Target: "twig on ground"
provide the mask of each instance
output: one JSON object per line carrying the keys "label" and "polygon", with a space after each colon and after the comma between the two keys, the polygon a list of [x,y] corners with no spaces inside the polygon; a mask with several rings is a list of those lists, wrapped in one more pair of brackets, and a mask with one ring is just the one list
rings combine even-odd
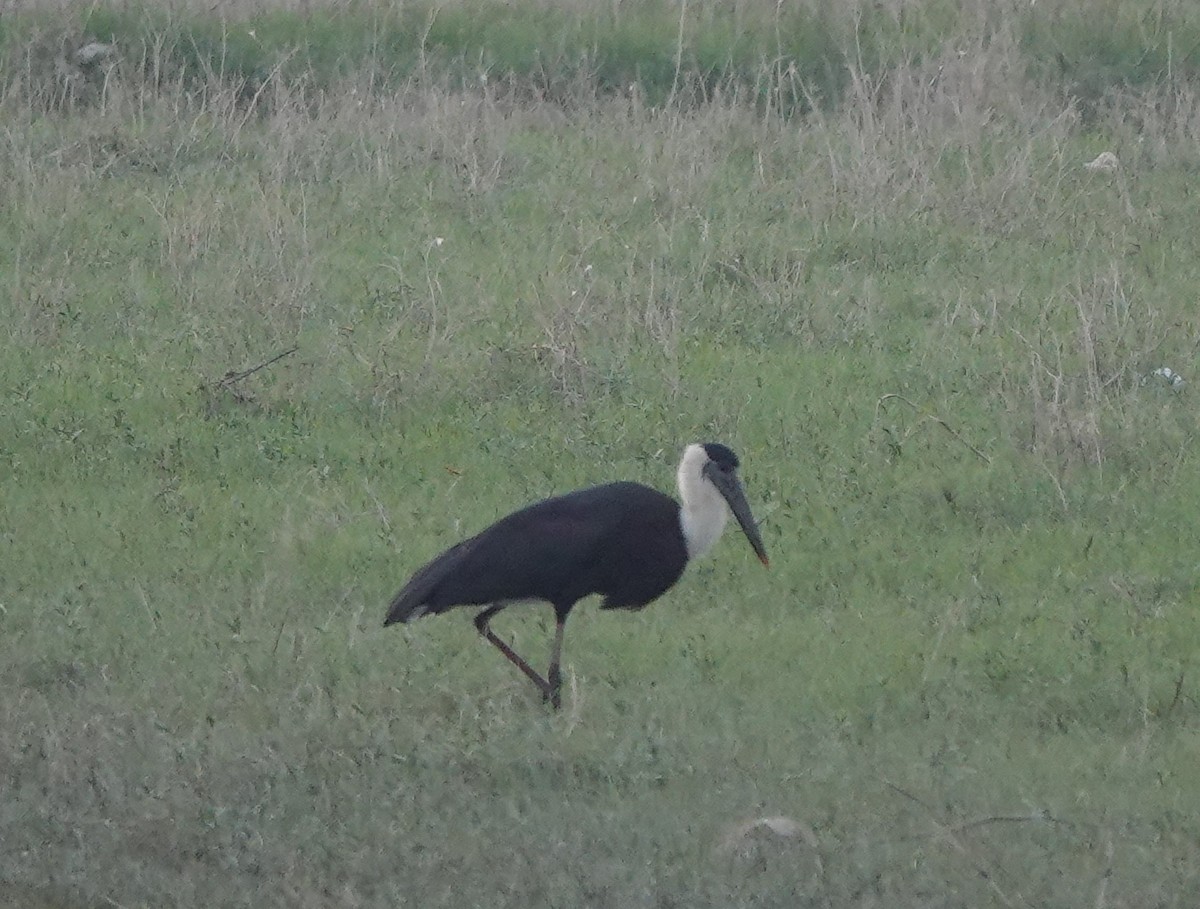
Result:
{"label": "twig on ground", "polygon": [[1182,670],[1176,681],[1173,698],[1168,706],[1162,711],[1161,716],[1163,718],[1167,717],[1175,708],[1181,700],[1184,677]]}
{"label": "twig on ground", "polygon": [[292,609],[292,603],[289,602],[280,623],[272,650],[272,656],[276,654],[280,643],[283,631]]}
{"label": "twig on ground", "polygon": [[[989,456],[964,438],[942,418],[933,413],[927,413],[922,415],[918,421],[918,425],[925,422],[935,422],[943,428],[954,438],[962,444],[983,461],[990,465],[991,460]],[[876,405],[876,419],[877,421],[880,408],[890,399],[897,399],[907,404],[914,410],[919,412],[921,410],[913,402],[904,396],[897,393],[888,393],[879,398]]]}
{"label": "twig on ground", "polygon": [[[970,825],[948,825],[940,820],[934,808],[920,798],[888,780],[883,778],[884,784],[897,793],[919,805],[931,816],[931,820],[937,832],[952,848],[971,862],[976,872],[988,885],[997,898],[1006,906],[1011,908],[1017,905],[997,883],[991,870],[980,860],[971,854],[970,850],[955,835]],[[1026,902],[1018,894],[1018,898],[1022,904]],[[990,821],[986,819],[981,822],[986,823]]]}
{"label": "twig on ground", "polygon": [[269,366],[281,359],[298,351],[298,345],[293,347],[255,366],[245,370],[239,371],[230,370],[213,386],[217,389],[229,389],[232,385]]}
{"label": "twig on ground", "polygon": [[254,396],[239,389],[236,384],[297,351],[299,346],[294,346],[263,362],[244,370],[229,370],[217,381],[200,383],[200,392],[206,396],[208,416],[213,416],[219,409],[223,400],[223,393],[228,392],[237,403],[248,404],[254,401]]}

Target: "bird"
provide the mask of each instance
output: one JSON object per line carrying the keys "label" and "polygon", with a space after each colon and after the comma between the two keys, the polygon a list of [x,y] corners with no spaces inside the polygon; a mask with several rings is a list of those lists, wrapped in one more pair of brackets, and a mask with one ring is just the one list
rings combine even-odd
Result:
{"label": "bird", "polygon": [[[613,482],[542,500],[506,516],[476,535],[454,545],[417,570],[390,603],[383,626],[409,622],[461,606],[484,606],[474,619],[475,629],[530,679],[555,709],[561,708],[561,656],[566,619],[579,600],[597,593],[603,597],[601,609],[640,610],[677,583],[687,565],[716,545],[731,512],[763,566],[769,566],[768,556],[738,476],[739,457],[723,443],[692,443],[685,448],[676,473],[680,502],[654,488],[633,482]],[[512,603],[542,601],[553,606],[556,624],[548,673],[542,675],[491,630],[490,622]]]}

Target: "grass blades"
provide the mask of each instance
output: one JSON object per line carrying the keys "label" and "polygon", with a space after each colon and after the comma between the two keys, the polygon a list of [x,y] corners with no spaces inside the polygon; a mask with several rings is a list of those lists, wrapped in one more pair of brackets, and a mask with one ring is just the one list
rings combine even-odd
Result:
{"label": "grass blades", "polygon": [[[947,3],[902,5],[616,4],[270,7],[14,11],[0,29],[0,767],[0,901],[19,905],[1186,906],[1197,889],[1196,502],[1200,487],[1194,407],[1200,243],[1194,200],[1199,102],[1191,4]],[[552,715],[473,630],[466,611],[383,631],[385,602],[430,555],[526,502],[591,483],[630,478],[668,489],[682,445],[715,438],[735,447],[773,565],[766,572],[732,536],[646,612],[618,616],[581,604],[566,640],[564,711]],[[497,620],[522,654],[550,647],[550,609],[527,608]],[[114,47],[86,65],[77,54],[90,40]]]}

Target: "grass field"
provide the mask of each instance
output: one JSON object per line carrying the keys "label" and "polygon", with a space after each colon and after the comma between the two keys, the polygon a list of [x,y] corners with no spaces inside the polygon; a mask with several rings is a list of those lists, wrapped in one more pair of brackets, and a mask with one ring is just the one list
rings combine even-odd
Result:
{"label": "grass field", "polygon": [[[0,906],[31,906],[1143,907],[1192,906],[1200,887],[1200,620],[1196,382],[1200,382],[1200,18],[1190,4],[1114,2],[819,4],[450,3],[279,9],[19,8],[0,25]],[[471,627],[469,610],[383,631],[386,601],[429,556],[525,502],[592,483],[632,478],[670,491],[678,453],[696,439],[734,446],[773,564],[765,572],[735,532],[662,599],[638,615],[577,608],[566,636],[564,710],[554,714]],[[530,606],[496,622],[524,653],[548,654],[551,610]],[[78,63],[75,52],[93,39],[113,45],[97,63]],[[1084,168],[1103,151],[1120,160],[1115,170]]]}

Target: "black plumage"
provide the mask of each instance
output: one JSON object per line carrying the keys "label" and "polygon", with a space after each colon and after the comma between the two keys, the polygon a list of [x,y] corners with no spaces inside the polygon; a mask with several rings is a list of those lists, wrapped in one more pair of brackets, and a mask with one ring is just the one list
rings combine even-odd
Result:
{"label": "black plumage", "polygon": [[[615,482],[544,500],[510,514],[474,536],[450,548],[419,569],[392,600],[384,624],[389,625],[467,605],[487,606],[475,619],[476,628],[524,672],[557,708],[561,699],[560,657],[564,624],[575,603],[592,594],[602,595],[604,609],[639,609],[659,597],[679,579],[689,560],[688,528],[706,520],[718,525],[706,535],[706,547],[720,533],[726,501],[765,565],[767,558],[736,475],[737,458],[727,447],[712,443],[688,448],[678,474],[684,506],[657,490],[632,482]],[[555,610],[556,632],[549,672],[544,678],[491,631],[489,621],[510,603],[533,600],[548,601]],[[719,515],[711,502],[694,506],[690,522],[684,518],[692,482],[702,491],[690,497],[703,499],[705,482],[725,500],[714,499]]]}

